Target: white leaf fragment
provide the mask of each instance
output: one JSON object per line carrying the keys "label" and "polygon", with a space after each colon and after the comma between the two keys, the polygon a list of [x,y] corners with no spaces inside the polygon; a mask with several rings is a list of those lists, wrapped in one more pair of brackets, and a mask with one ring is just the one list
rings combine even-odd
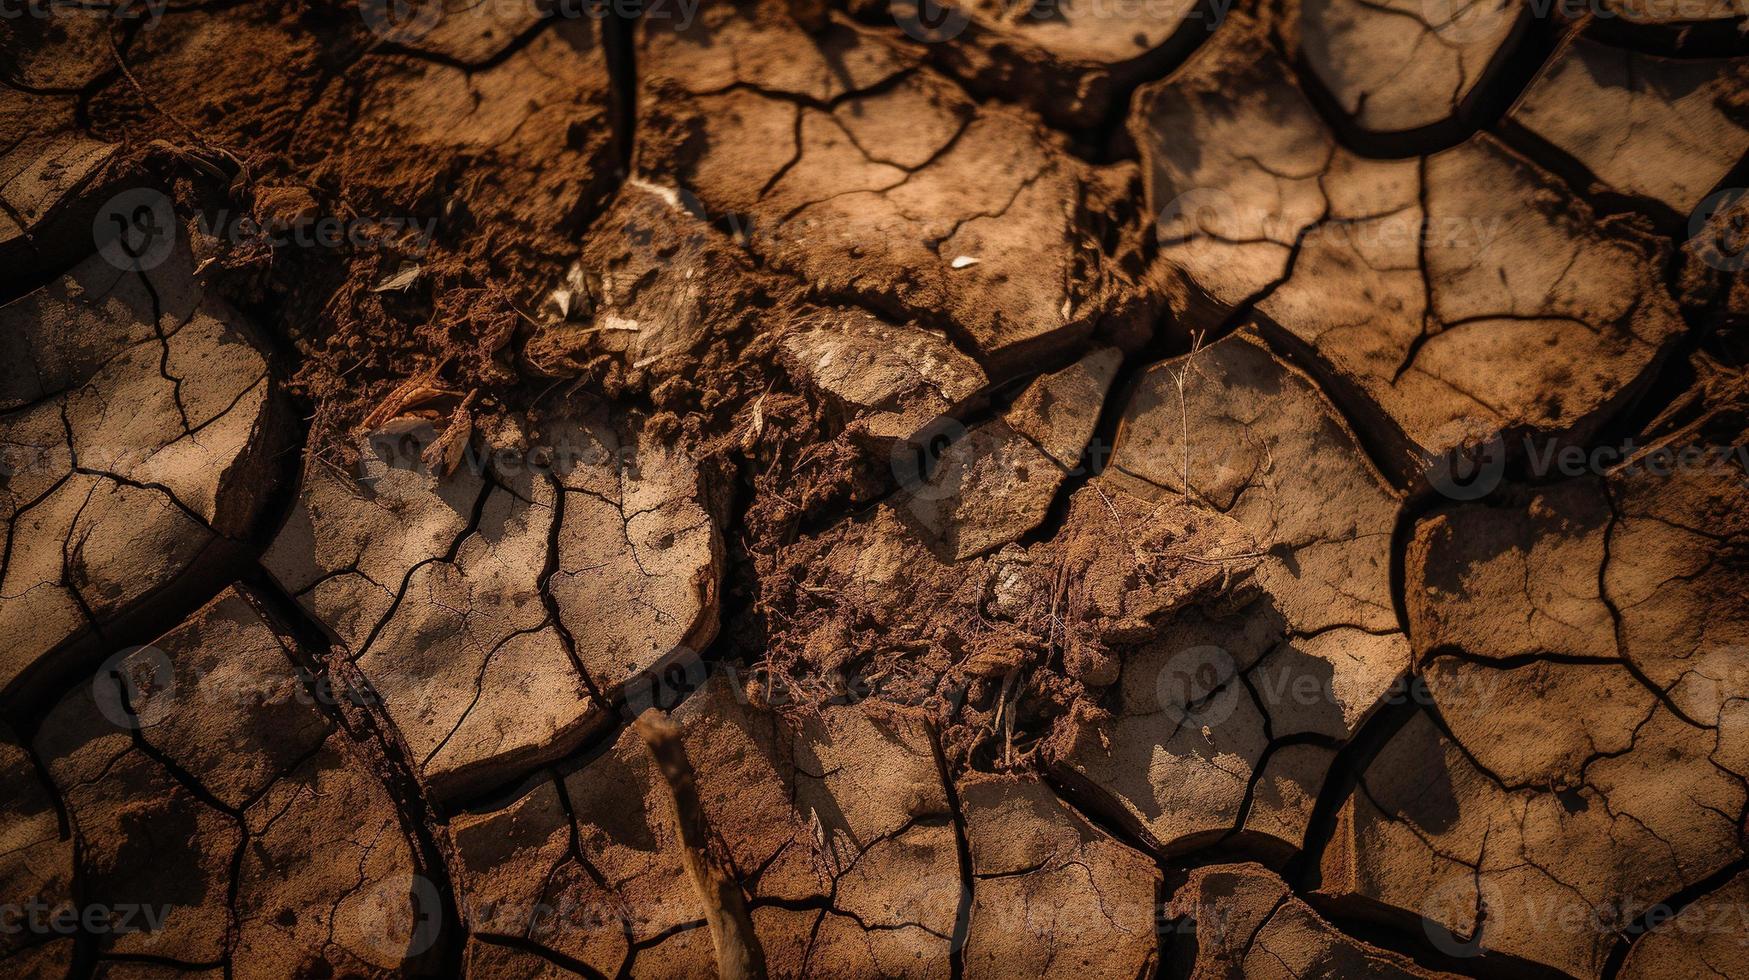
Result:
{"label": "white leaf fragment", "polygon": [[397,271],[383,278],[370,291],[377,293],[393,291],[404,291],[413,285],[418,279],[422,273],[422,266],[417,263],[403,261]]}

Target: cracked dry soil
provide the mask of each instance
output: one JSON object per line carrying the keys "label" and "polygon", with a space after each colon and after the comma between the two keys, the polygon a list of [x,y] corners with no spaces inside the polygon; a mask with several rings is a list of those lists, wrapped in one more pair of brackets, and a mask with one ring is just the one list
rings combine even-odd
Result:
{"label": "cracked dry soil", "polygon": [[1749,276],[1742,275],[1749,145],[1749,12],[1734,2],[1316,0],[1160,4],[760,0],[570,6],[509,0],[170,2],[33,8],[0,27],[0,973],[20,977],[707,977],[1749,976]]}

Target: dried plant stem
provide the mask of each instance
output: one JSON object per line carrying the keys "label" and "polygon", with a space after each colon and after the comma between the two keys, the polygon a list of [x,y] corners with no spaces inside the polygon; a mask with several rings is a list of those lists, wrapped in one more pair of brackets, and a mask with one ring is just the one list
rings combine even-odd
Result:
{"label": "dried plant stem", "polygon": [[738,884],[709,856],[707,825],[698,799],[695,776],[675,725],[656,709],[647,709],[634,723],[670,791],[674,823],[681,845],[682,862],[703,906],[707,924],[715,947],[719,976],[725,980],[752,980],[766,977],[763,956]]}

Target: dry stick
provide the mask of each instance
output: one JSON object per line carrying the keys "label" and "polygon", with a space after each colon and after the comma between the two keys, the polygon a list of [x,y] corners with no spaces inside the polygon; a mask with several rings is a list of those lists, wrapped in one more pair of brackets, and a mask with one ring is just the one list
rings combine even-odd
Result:
{"label": "dry stick", "polygon": [[[1015,694],[1015,705],[1005,712],[1004,745],[1004,765],[1012,767],[1013,763],[1012,754],[1012,745],[1015,713],[1018,709],[1018,701],[1021,695]],[[1010,673],[1008,680],[1010,686],[1018,677],[1018,668]],[[1012,690],[1011,686],[1005,689]]]}
{"label": "dry stick", "polygon": [[704,907],[706,921],[713,940],[719,974],[722,980],[764,980],[766,973],[763,955],[737,883],[714,862],[708,853],[708,830],[696,790],[696,779],[675,724],[656,709],[647,709],[634,722],[670,791],[675,827],[681,841],[682,862]]}
{"label": "dry stick", "polygon": [[1192,360],[1201,348],[1204,333],[1199,331],[1192,334],[1192,347],[1179,370],[1172,375],[1177,391],[1181,412],[1181,431],[1183,438],[1183,476],[1185,493],[1191,493],[1190,478],[1190,434],[1188,428],[1188,417],[1185,384]]}
{"label": "dry stick", "polygon": [[1007,673],[1000,691],[995,716],[991,724],[992,736],[999,734],[1002,730],[1008,694],[1015,676],[1016,668],[1011,668]]}

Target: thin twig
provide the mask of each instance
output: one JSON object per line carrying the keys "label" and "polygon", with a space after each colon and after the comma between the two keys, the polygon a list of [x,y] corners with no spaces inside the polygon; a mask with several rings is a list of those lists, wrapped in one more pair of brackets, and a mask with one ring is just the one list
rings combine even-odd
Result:
{"label": "thin twig", "polygon": [[703,906],[706,921],[715,949],[719,976],[725,980],[746,980],[766,977],[764,959],[738,884],[718,866],[708,850],[708,830],[698,795],[695,776],[676,726],[655,708],[649,708],[634,723],[656,765],[667,783],[675,827],[681,844],[682,862]]}
{"label": "thin twig", "polygon": [[1181,429],[1183,444],[1183,486],[1186,493],[1191,493],[1190,474],[1190,433],[1188,425],[1188,417],[1186,391],[1186,380],[1194,357],[1200,351],[1205,334],[1202,330],[1192,334],[1192,346],[1181,367],[1172,376],[1178,395],[1181,412]]}

